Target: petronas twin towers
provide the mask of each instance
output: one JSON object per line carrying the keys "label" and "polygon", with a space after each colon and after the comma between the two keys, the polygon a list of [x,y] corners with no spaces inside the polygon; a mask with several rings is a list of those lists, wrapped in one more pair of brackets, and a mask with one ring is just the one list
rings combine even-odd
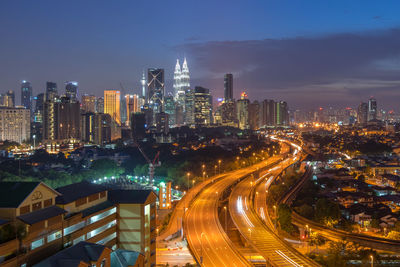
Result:
{"label": "petronas twin towers", "polygon": [[178,58],[177,61],[175,68],[174,75],[174,85],[173,83],[174,91],[174,96],[176,101],[183,106],[185,97],[185,92],[190,89],[190,75],[186,59],[185,57],[181,69],[180,63]]}

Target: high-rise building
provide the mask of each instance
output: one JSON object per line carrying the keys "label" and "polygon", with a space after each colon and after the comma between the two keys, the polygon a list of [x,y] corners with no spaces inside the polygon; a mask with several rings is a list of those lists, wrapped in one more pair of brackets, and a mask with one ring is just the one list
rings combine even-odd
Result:
{"label": "high-rise building", "polygon": [[145,138],[146,134],[146,121],[145,114],[142,112],[135,112],[137,113],[133,113],[131,117],[131,123],[132,137],[136,140],[141,140]]}
{"label": "high-rise building", "polygon": [[130,121],[132,114],[133,113],[140,112],[139,100],[139,96],[136,94],[131,95],[127,94],[126,96],[125,94],[126,111],[127,117],[125,125],[128,126],[130,126]]}
{"label": "high-rise building", "polygon": [[287,103],[284,101],[280,101],[275,103],[276,108],[275,115],[275,124],[279,126],[285,126],[289,125],[289,116]]}
{"label": "high-rise building", "polygon": [[147,100],[146,97],[146,84],[147,86],[144,70],[143,73],[141,81],[140,80],[142,87],[142,98],[146,100]]}
{"label": "high-rise building", "polygon": [[359,124],[363,124],[367,123],[368,119],[368,104],[363,102],[361,102],[358,107],[357,116],[357,120]]}
{"label": "high-rise building", "polygon": [[183,106],[179,105],[176,105],[175,108],[175,125],[178,127],[182,126],[183,124],[184,126],[184,117],[185,119],[184,115]]}
{"label": "high-rise building", "polygon": [[184,117],[184,121],[185,125],[192,126],[194,125],[194,90],[190,90],[190,89],[185,92],[185,102]]}
{"label": "high-rise building", "polygon": [[99,113],[104,113],[104,97],[98,97],[96,100],[96,112]]}
{"label": "high-rise building", "polygon": [[184,58],[184,61],[182,65],[182,69],[180,81],[180,91],[183,92],[184,92],[190,89],[190,74],[186,58]]}
{"label": "high-rise building", "polygon": [[46,100],[55,101],[58,97],[58,95],[57,84],[53,82],[47,82],[46,85]]}
{"label": "high-rise building", "polygon": [[30,82],[23,80],[21,86],[21,105],[28,109],[32,111],[32,87]]}
{"label": "high-rise building", "polygon": [[120,91],[116,90],[104,90],[104,112],[105,114],[109,114],[114,121],[119,125],[121,124],[121,120],[120,107],[121,102],[120,95]]}
{"label": "high-rise building", "polygon": [[260,128],[260,105],[258,101],[253,101],[255,102],[250,103],[249,108],[249,125],[251,130],[256,130]]}
{"label": "high-rise building", "polygon": [[152,109],[154,114],[158,113],[163,111],[163,105],[165,93],[164,73],[164,69],[163,69],[152,68],[148,69],[148,84],[147,82],[148,90],[148,103]]}
{"label": "high-rise building", "polygon": [[97,113],[92,113],[90,112],[88,113],[81,114],[81,139],[83,142],[92,143],[99,145],[102,145],[106,143],[111,142],[111,118],[109,114]]}
{"label": "high-rise building", "polygon": [[181,91],[181,80],[182,72],[181,67],[179,61],[179,59],[177,59],[177,60],[174,72],[174,82],[173,80],[174,95],[175,99],[178,99],[179,94]]}
{"label": "high-rise building", "polygon": [[17,142],[21,144],[22,142],[30,140],[30,110],[25,108],[5,107],[0,107],[0,140],[5,142],[5,140]]}
{"label": "high-rise building", "polygon": [[202,87],[196,86],[194,90],[194,123],[196,127],[201,126],[207,126],[211,124],[212,120],[212,97],[210,93],[209,89],[207,89]]}
{"label": "high-rise building", "polygon": [[368,102],[368,121],[372,121],[377,119],[377,102],[375,98],[373,97],[371,97]]}
{"label": "high-rise building", "polygon": [[233,101],[224,101],[220,106],[219,108],[220,110],[221,121],[222,125],[227,126],[237,126],[237,120],[236,103]]}
{"label": "high-rise building", "polygon": [[164,112],[160,112],[155,115],[156,123],[156,132],[158,133],[167,134],[169,131],[169,115]]}
{"label": "high-rise building", "polygon": [[0,106],[7,107],[15,107],[15,95],[13,91],[11,90],[10,90],[5,93],[6,94],[1,94],[0,97]]}
{"label": "high-rise building", "polygon": [[267,99],[262,102],[261,113],[261,119],[260,117],[262,127],[269,126],[274,126],[275,124],[275,104],[274,100],[269,100]]}
{"label": "high-rise building", "polygon": [[165,97],[165,113],[169,114],[168,115],[169,121],[169,126],[170,128],[175,126],[176,124],[176,108],[174,98],[171,94],[170,94]]}
{"label": "high-rise building", "polygon": [[78,91],[78,82],[74,81],[69,81],[65,83],[66,85],[66,91],[65,95],[71,100],[69,101],[76,102],[78,98],[77,99]]}
{"label": "high-rise building", "polygon": [[233,99],[233,75],[231,74],[225,74],[224,77],[224,98],[225,102],[232,101]]}
{"label": "high-rise building", "polygon": [[96,96],[92,95],[85,94],[83,95],[82,96],[82,106],[81,108],[84,113],[95,113],[96,111]]}
{"label": "high-rise building", "polygon": [[236,111],[237,109],[237,115],[238,127],[243,130],[245,129],[249,129],[250,128],[249,123],[249,108],[250,102],[248,98],[247,99],[247,94],[244,92],[242,92],[241,95],[241,100],[240,98],[237,102],[237,106]]}

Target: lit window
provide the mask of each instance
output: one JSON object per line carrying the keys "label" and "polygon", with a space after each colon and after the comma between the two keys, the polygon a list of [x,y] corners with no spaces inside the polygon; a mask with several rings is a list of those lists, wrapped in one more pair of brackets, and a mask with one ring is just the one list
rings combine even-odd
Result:
{"label": "lit window", "polygon": [[89,224],[95,223],[96,222],[112,214],[116,213],[116,207],[113,208],[97,215],[93,216],[89,219]]}
{"label": "lit window", "polygon": [[83,221],[81,222],[71,226],[64,229],[64,235],[67,235],[76,231],[84,227],[85,225],[85,221]]}
{"label": "lit window", "polygon": [[91,238],[110,228],[115,225],[116,225],[116,220],[113,220],[113,221],[94,230],[88,233],[87,234],[87,239]]}
{"label": "lit window", "polygon": [[31,244],[31,250],[33,250],[43,245],[44,243],[44,238],[40,238],[42,239],[39,239],[35,241],[34,240]]}
{"label": "lit window", "polygon": [[56,231],[58,232],[55,232],[47,236],[47,242],[51,242],[57,239],[61,238],[61,231]]}

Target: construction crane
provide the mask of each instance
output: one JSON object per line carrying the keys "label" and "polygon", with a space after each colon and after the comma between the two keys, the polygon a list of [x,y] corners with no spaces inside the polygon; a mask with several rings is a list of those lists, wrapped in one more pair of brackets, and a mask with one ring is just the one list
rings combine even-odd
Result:
{"label": "construction crane", "polygon": [[154,175],[155,171],[155,168],[161,166],[161,162],[159,160],[159,156],[160,152],[158,151],[153,160],[153,161],[150,160],[144,152],[140,146],[137,142],[135,138],[133,138],[133,141],[134,143],[138,148],[140,152],[143,156],[149,165],[149,176],[150,184],[153,184]]}

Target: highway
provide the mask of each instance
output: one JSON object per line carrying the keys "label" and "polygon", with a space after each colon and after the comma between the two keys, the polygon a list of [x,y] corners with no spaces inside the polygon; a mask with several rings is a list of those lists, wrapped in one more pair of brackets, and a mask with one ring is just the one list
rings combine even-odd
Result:
{"label": "highway", "polygon": [[[275,266],[293,266],[297,267],[304,266],[320,266],[293,248],[274,233],[274,227],[269,217],[266,205],[267,189],[270,184],[282,170],[297,160],[296,155],[283,161],[276,166],[270,169],[268,173],[256,180],[251,177],[246,178],[237,185],[232,192],[229,201],[229,210],[233,221],[240,232],[246,239],[251,246],[259,252],[270,265]],[[255,211],[259,211],[259,214]]]}
{"label": "highway", "polygon": [[220,224],[218,217],[218,205],[220,194],[236,182],[238,179],[243,178],[253,172],[261,169],[271,164],[280,160],[281,156],[276,156],[267,160],[249,167],[232,172],[204,189],[194,200],[187,212],[184,222],[184,231],[193,255],[202,266],[216,266],[220,267],[225,266],[251,266],[251,264],[239,253],[230,240]]}

